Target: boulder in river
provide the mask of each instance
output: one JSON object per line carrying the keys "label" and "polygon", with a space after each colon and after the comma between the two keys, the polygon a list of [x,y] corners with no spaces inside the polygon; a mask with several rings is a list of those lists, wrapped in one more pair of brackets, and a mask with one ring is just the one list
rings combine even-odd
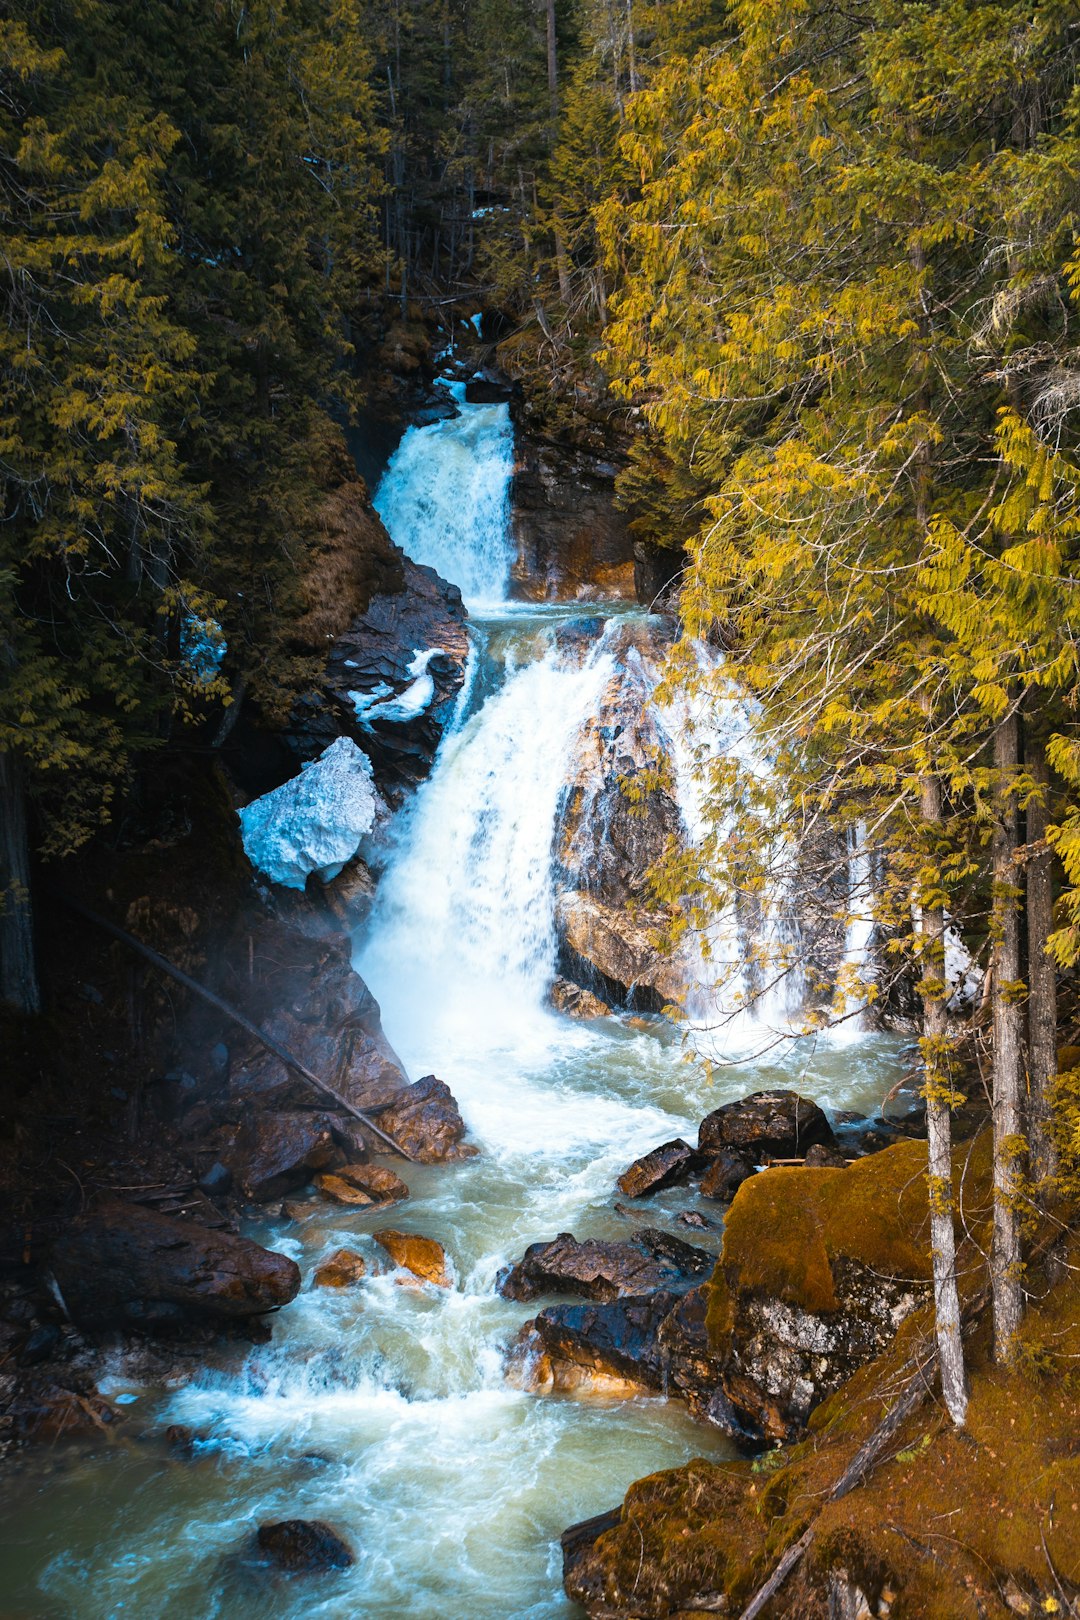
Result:
{"label": "boulder in river", "polygon": [[421,1280],[443,1288],[452,1288],[452,1280],[444,1248],[437,1241],[417,1234],[390,1229],[384,1229],[373,1234],[375,1240],[387,1253],[397,1266],[408,1271]]}
{"label": "boulder in river", "polygon": [[674,1139],[659,1146],[635,1161],[618,1179],[618,1187],[627,1197],[637,1198],[687,1180],[702,1163],[701,1156],[682,1139]]}
{"label": "boulder in river", "polygon": [[254,1113],[243,1124],[228,1159],[228,1167],[246,1196],[261,1203],[275,1199],[306,1184],[314,1173],[339,1163],[343,1156],[335,1141],[331,1119],[309,1111]]}
{"label": "boulder in river", "polygon": [[644,1229],[628,1242],[586,1240],[581,1242],[568,1233],[562,1233],[554,1241],[530,1245],[523,1258],[499,1279],[499,1292],[506,1298],[527,1302],[546,1294],[570,1294],[605,1303],[630,1295],[644,1295],[661,1288],[673,1292],[693,1288],[710,1274],[716,1261],[710,1255],[658,1229]]}
{"label": "boulder in river", "polygon": [[789,1090],[773,1089],[756,1093],[720,1107],[703,1118],[699,1130],[699,1149],[710,1156],[729,1148],[744,1152],[758,1163],[770,1158],[802,1158],[808,1147],[816,1143],[835,1146],[835,1138],[824,1113],[816,1103]]}
{"label": "boulder in river", "polygon": [[591,991],[563,977],[556,977],[550,988],[549,997],[552,1007],[568,1016],[586,1020],[609,1016],[612,1009]]}
{"label": "boulder in river", "polygon": [[234,1320],[259,1316],[290,1302],[300,1290],[300,1271],[291,1259],[225,1230],[208,1228],[113,1200],[80,1217],[60,1235],[52,1255],[53,1272],[68,1310],[77,1323],[91,1327],[114,1325],[179,1325],[188,1317]]}
{"label": "boulder in river", "polygon": [[565,1304],[545,1308],[523,1332],[531,1334],[532,1388],[566,1391],[583,1386],[606,1387],[620,1386],[633,1390],[662,1389],[665,1378],[664,1358],[658,1338],[660,1327],[680,1297],[665,1290],[642,1296],[638,1295],[603,1303]]}
{"label": "boulder in river", "polygon": [[355,1563],[355,1555],[336,1530],[324,1522],[294,1519],[261,1525],[257,1531],[256,1540],[260,1554],[277,1568],[290,1573],[314,1573],[334,1569],[348,1568]]}
{"label": "boulder in river", "polygon": [[431,1074],[396,1092],[388,1102],[373,1109],[380,1127],[418,1163],[432,1163],[473,1157],[477,1149],[464,1141],[466,1128],[455,1100],[446,1084]]}
{"label": "boulder in river", "polygon": [[364,1278],[367,1270],[366,1260],[356,1251],[342,1247],[333,1252],[316,1266],[313,1276],[313,1284],[317,1287],[340,1289],[352,1286]]}
{"label": "boulder in river", "polygon": [[320,1173],[315,1177],[315,1185],[323,1195],[338,1203],[378,1209],[385,1208],[408,1197],[409,1189],[397,1174],[386,1167],[367,1163],[354,1163],[339,1167],[336,1171]]}
{"label": "boulder in river", "polygon": [[747,1154],[725,1149],[712,1156],[699,1184],[699,1190],[703,1196],[724,1203],[729,1203],[743,1182],[755,1173],[755,1165]]}

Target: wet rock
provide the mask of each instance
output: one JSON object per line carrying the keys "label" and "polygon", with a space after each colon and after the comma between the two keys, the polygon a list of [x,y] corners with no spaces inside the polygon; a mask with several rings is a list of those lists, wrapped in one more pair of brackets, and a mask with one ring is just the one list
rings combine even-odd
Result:
{"label": "wet rock", "polygon": [[611,1008],[592,992],[562,977],[557,977],[552,984],[549,994],[550,1003],[555,1009],[569,1016],[582,1019],[593,1019],[610,1015]]}
{"label": "wet rock", "polygon": [[19,1354],[19,1362],[21,1366],[34,1366],[49,1359],[61,1346],[61,1334],[59,1328],[50,1322],[34,1327],[26,1339]]}
{"label": "wet rock", "polygon": [[560,1538],[564,1584],[570,1582],[578,1568],[603,1534],[621,1523],[621,1508],[615,1508],[568,1527]]}
{"label": "wet rock", "polygon": [[699,1185],[701,1195],[720,1202],[729,1203],[742,1183],[755,1173],[755,1165],[747,1155],[731,1150],[724,1150],[713,1155]]}
{"label": "wet rock", "polygon": [[629,1295],[643,1295],[660,1288],[674,1293],[695,1286],[712,1272],[715,1258],[661,1231],[646,1228],[626,1242],[578,1241],[569,1233],[560,1234],[553,1242],[532,1244],[521,1260],[500,1278],[499,1291],[504,1297],[528,1303],[545,1293],[571,1294],[606,1303]]}
{"label": "wet rock", "polygon": [[583,890],[570,889],[557,894],[555,918],[560,948],[560,965],[593,979],[614,1004],[647,1012],[661,1012],[665,1006],[675,1003],[685,987],[685,980],[675,960],[656,949],[655,931],[663,928],[667,919],[661,914],[631,906],[612,905]]}
{"label": "wet rock", "polygon": [[846,1168],[848,1161],[848,1157],[840,1148],[818,1143],[812,1145],[807,1149],[804,1160],[805,1165],[809,1168]]}
{"label": "wet rock", "polygon": [[349,1248],[339,1248],[318,1264],[313,1275],[313,1284],[317,1287],[340,1289],[352,1286],[364,1278],[367,1270],[366,1262],[362,1256]]}
{"label": "wet rock", "polygon": [[464,1159],[475,1155],[477,1149],[464,1141],[466,1128],[455,1100],[446,1084],[431,1074],[396,1092],[389,1102],[374,1109],[379,1127],[405,1149],[416,1162],[432,1163]]}
{"label": "wet rock", "polygon": [[694,1230],[714,1230],[717,1224],[697,1210],[686,1210],[679,1213],[676,1217],[676,1223]]}
{"label": "wet rock", "polygon": [[256,1113],[245,1122],[237,1136],[228,1164],[244,1195],[258,1202],[268,1202],[308,1183],[315,1172],[338,1164],[343,1156],[334,1138],[330,1119],[322,1114],[294,1112]]}
{"label": "wet rock", "polygon": [[555,441],[520,430],[516,441],[517,463],[512,489],[512,523],[518,554],[513,573],[518,588],[533,599],[631,595],[633,588],[633,544],[626,514],[615,508],[614,477],[623,460],[621,448],[614,446],[610,432],[595,448],[577,438]]}
{"label": "wet rock", "polygon": [[811,1145],[818,1143],[835,1146],[835,1138],[824,1113],[814,1102],[787,1090],[775,1089],[757,1093],[718,1108],[704,1118],[699,1129],[699,1148],[704,1153],[717,1154],[726,1149],[744,1150],[757,1164],[768,1158],[802,1157]]}
{"label": "wet rock", "polygon": [[199,1437],[196,1432],[186,1425],[172,1424],[167,1427],[164,1432],[164,1437],[171,1450],[183,1457],[193,1457]]}
{"label": "wet rock", "polygon": [[664,1360],[658,1338],[660,1326],[677,1302],[677,1294],[660,1291],[645,1297],[635,1296],[603,1304],[567,1304],[549,1307],[539,1313],[531,1325],[538,1351],[534,1375],[537,1384],[565,1392],[586,1384],[609,1386],[614,1382],[635,1389],[662,1389],[664,1382]]}
{"label": "wet rock", "polygon": [[452,1280],[445,1252],[442,1246],[433,1239],[392,1229],[386,1229],[373,1233],[374,1239],[385,1250],[396,1265],[410,1272],[421,1280],[443,1288],[452,1288]]}
{"label": "wet rock", "polygon": [[80,1388],[68,1387],[44,1378],[21,1385],[12,1406],[11,1414],[14,1431],[23,1439],[49,1439],[97,1437],[121,1419],[120,1415],[92,1387]]}
{"label": "wet rock", "polygon": [[161,1326],[179,1325],[190,1316],[221,1320],[256,1317],[290,1302],[300,1289],[300,1272],[293,1261],[230,1232],[182,1221],[133,1205],[110,1201],[78,1219],[60,1235],[52,1255],[52,1268],[68,1310],[78,1324],[94,1327],[112,1325]]}
{"label": "wet rock", "polygon": [[201,1191],[210,1197],[220,1196],[227,1193],[232,1184],[232,1171],[220,1160],[215,1160],[199,1179],[198,1185]]}
{"label": "wet rock", "polygon": [[628,1198],[639,1198],[666,1187],[686,1181],[702,1161],[699,1154],[681,1139],[675,1139],[659,1146],[637,1160],[618,1178],[618,1187]]}
{"label": "wet rock", "polygon": [[334,1172],[319,1173],[315,1178],[315,1185],[323,1195],[339,1203],[380,1209],[404,1200],[409,1196],[409,1188],[394,1172],[385,1167],[372,1164],[361,1163],[342,1166]]}
{"label": "wet rock", "polygon": [[256,1538],[258,1548],[263,1557],[281,1570],[291,1573],[311,1573],[351,1567],[356,1560],[353,1552],[337,1532],[324,1522],[295,1519],[259,1526]]}

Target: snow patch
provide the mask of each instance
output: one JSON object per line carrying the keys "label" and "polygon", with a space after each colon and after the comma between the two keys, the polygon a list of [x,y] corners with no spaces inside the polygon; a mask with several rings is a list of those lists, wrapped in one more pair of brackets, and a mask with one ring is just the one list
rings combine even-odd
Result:
{"label": "snow patch", "polygon": [[311,872],[330,882],[357,850],[374,823],[379,802],[374,786],[370,760],[350,737],[337,738],[317,760],[304,765],[300,775],[238,811],[244,850],[252,865],[274,883],[302,891]]}
{"label": "snow patch", "polygon": [[428,670],[429,662],[445,649],[436,647],[423,651],[417,648],[406,672],[414,678],[410,685],[396,697],[391,696],[392,689],[383,682],[370,693],[350,692],[349,696],[361,726],[368,730],[374,722],[406,723],[417,718],[426,711],[434,696],[435,690],[434,680]]}

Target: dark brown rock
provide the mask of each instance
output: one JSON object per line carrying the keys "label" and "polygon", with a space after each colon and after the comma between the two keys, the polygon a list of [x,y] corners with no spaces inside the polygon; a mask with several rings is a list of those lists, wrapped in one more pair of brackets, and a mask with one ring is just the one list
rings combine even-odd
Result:
{"label": "dark brown rock", "polygon": [[666,1187],[686,1181],[702,1161],[699,1154],[680,1138],[660,1145],[634,1162],[618,1179],[618,1187],[628,1198],[639,1198]]}
{"label": "dark brown rock", "polygon": [[451,1288],[452,1280],[444,1248],[437,1241],[420,1235],[391,1229],[374,1232],[374,1239],[387,1253],[397,1266],[408,1271],[421,1280],[443,1288]]}
{"label": "dark brown rock", "polygon": [[660,1326],[678,1301],[676,1294],[660,1291],[645,1297],[636,1296],[602,1304],[565,1304],[547,1308],[539,1313],[532,1325],[542,1360],[541,1381],[546,1373],[556,1389],[568,1389],[583,1381],[619,1381],[637,1388],[662,1389],[664,1384],[664,1360],[658,1337]]}
{"label": "dark brown rock", "polygon": [[835,1138],[824,1113],[814,1102],[787,1090],[776,1089],[760,1092],[722,1106],[705,1117],[699,1128],[699,1147],[702,1152],[716,1154],[725,1149],[744,1150],[757,1164],[768,1158],[802,1157],[815,1142],[835,1146]]}
{"label": "dark brown rock", "polygon": [[312,1281],[316,1287],[339,1289],[351,1286],[363,1279],[367,1270],[366,1262],[361,1255],[347,1248],[340,1248],[328,1256],[315,1268]]}
{"label": "dark brown rock", "polygon": [[569,1233],[560,1234],[554,1241],[531,1245],[523,1258],[500,1279],[499,1290],[502,1296],[527,1303],[545,1293],[570,1294],[605,1303],[630,1295],[644,1295],[661,1288],[673,1292],[690,1288],[710,1274],[715,1262],[712,1256],[656,1229],[644,1229],[627,1242],[578,1241]]}
{"label": "dark brown rock", "polygon": [[73,1388],[45,1379],[24,1384],[12,1405],[11,1412],[14,1430],[22,1438],[57,1440],[63,1438],[84,1438],[98,1435],[120,1420],[120,1415],[92,1388]]}
{"label": "dark brown rock", "polygon": [[324,1522],[295,1519],[259,1526],[256,1538],[260,1554],[278,1568],[289,1573],[313,1573],[327,1570],[348,1568],[355,1563],[355,1555],[337,1532]]}
{"label": "dark brown rock", "polygon": [[633,590],[633,543],[626,514],[615,507],[614,480],[623,456],[609,441],[595,451],[579,440],[560,439],[558,443],[523,432],[517,440],[517,463],[512,492],[512,520],[518,555],[513,574],[519,589],[530,598],[631,595]]}
{"label": "dark brown rock", "polygon": [[563,1563],[563,1575],[564,1583],[570,1580],[578,1566],[592,1549],[601,1535],[621,1523],[621,1508],[615,1508],[568,1527],[562,1534],[560,1541]]}
{"label": "dark brown rock", "polygon": [[290,1258],[264,1249],[252,1241],[220,1229],[213,1230],[129,1204],[110,1202],[83,1216],[62,1233],[52,1252],[53,1273],[73,1320],[91,1327],[125,1323],[141,1326],[171,1326],[190,1316],[229,1319],[258,1316],[292,1301],[300,1287],[300,1271]]}
{"label": "dark brown rock", "polygon": [[568,1016],[587,1020],[611,1015],[611,1008],[591,991],[562,977],[558,977],[553,981],[549,994],[551,1005]]}
{"label": "dark brown rock", "polygon": [[729,1203],[742,1183],[755,1173],[755,1167],[748,1155],[724,1149],[713,1156],[699,1185],[701,1195],[720,1202]]}
{"label": "dark brown rock", "polygon": [[377,1113],[377,1124],[417,1162],[432,1163],[474,1157],[477,1149],[464,1141],[466,1127],[449,1088],[432,1074],[396,1092],[388,1102],[370,1111]]}
{"label": "dark brown rock", "polygon": [[811,1145],[807,1150],[804,1161],[805,1165],[809,1168],[846,1168],[848,1161],[847,1155],[839,1148],[828,1146],[820,1143]]}
{"label": "dark brown rock", "polygon": [[409,1197],[409,1188],[394,1172],[383,1166],[362,1163],[346,1165],[333,1172],[319,1173],[315,1179],[315,1185],[324,1196],[339,1203],[382,1209]]}
{"label": "dark brown rock", "polygon": [[330,1119],[325,1115],[297,1112],[254,1113],[241,1128],[227,1164],[245,1196],[259,1202],[275,1199],[306,1184],[315,1172],[330,1167],[342,1159],[342,1152],[335,1142]]}

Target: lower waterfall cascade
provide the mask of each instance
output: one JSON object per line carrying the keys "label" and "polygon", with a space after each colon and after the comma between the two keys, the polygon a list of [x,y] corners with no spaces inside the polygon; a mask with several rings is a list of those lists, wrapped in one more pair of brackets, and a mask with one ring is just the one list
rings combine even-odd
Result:
{"label": "lower waterfall cascade", "polygon": [[[614,1505],[635,1478],[694,1456],[731,1456],[730,1442],[663,1396],[536,1396],[507,1376],[506,1350],[536,1306],[515,1305],[495,1293],[497,1273],[532,1243],[571,1230],[580,1238],[627,1238],[633,1227],[614,1205],[616,1178],[637,1155],[673,1136],[694,1137],[698,1119],[722,1102],[769,1085],[788,1085],[832,1108],[874,1109],[898,1072],[898,1040],[869,1032],[844,1042],[790,1043],[710,1072],[684,1062],[679,1030],[660,1018],[574,1021],[547,1005],[556,965],[554,839],[573,742],[619,668],[619,625],[645,617],[631,605],[529,604],[508,601],[512,432],[506,406],[468,406],[460,392],[460,416],[406,433],[375,499],[395,541],[459,585],[470,608],[474,658],[456,716],[428,780],[398,817],[372,915],[355,944],[355,963],[380,1002],[386,1034],[413,1079],[433,1072],[451,1087],[480,1152],[461,1164],[403,1167],[412,1196],[394,1211],[393,1225],[439,1239],[453,1264],[453,1288],[408,1286],[381,1262],[365,1212],[313,1201],[298,1220],[250,1222],[249,1235],[297,1260],[305,1279],[301,1295],[275,1319],[273,1341],[164,1384],[133,1382],[120,1357],[102,1392],[126,1403],[125,1439],[86,1446],[54,1465],[32,1460],[0,1486],[9,1551],[8,1602],[43,1619],[168,1615],[173,1620],[324,1617],[337,1620],[565,1620],[580,1612],[563,1597],[558,1537],[564,1526]],[[236,1551],[258,1522],[297,1517],[324,1520],[340,1530],[357,1553],[351,1569],[259,1585]],[[317,1262],[345,1244],[365,1255],[369,1274],[354,1290],[311,1288]],[[670,1226],[693,1194],[678,1186],[655,1195],[641,1213],[649,1224]],[[197,1435],[191,1458],[177,1462],[161,1438],[169,1424],[185,1424]],[[851,951],[866,954],[866,932],[852,928]],[[717,1251],[719,1228],[692,1237]]]}

